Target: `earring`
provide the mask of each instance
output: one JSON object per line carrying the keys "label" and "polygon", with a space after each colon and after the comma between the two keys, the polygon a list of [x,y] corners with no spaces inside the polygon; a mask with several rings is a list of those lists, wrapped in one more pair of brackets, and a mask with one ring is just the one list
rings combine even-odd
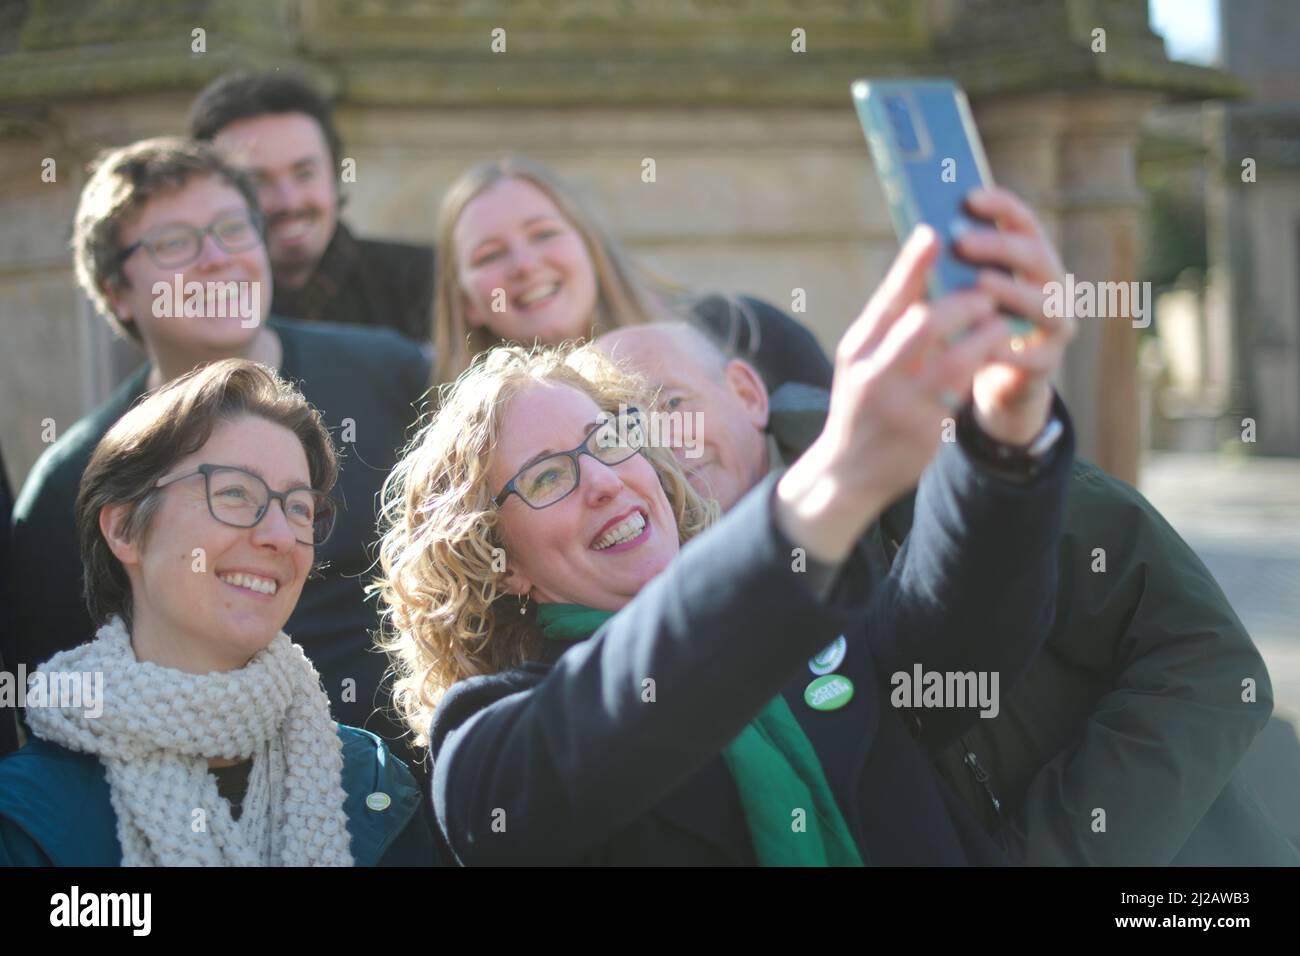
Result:
{"label": "earring", "polygon": [[521,616],[526,614],[526,611],[530,595],[526,593],[520,607],[519,612]]}

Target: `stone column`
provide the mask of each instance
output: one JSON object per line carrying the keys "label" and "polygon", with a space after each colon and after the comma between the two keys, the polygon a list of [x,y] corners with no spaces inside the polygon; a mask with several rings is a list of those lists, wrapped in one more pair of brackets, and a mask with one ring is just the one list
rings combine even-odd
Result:
{"label": "stone column", "polygon": [[[987,96],[976,101],[975,109],[997,181],[1025,198],[1038,211],[1076,281],[1131,282],[1138,278],[1143,197],[1137,181],[1136,153],[1141,117],[1160,100],[1159,95],[1138,90],[1097,90]],[[1136,350],[1139,332],[1128,317],[1079,319],[1079,333],[1067,357],[1060,384],[1077,426],[1080,453],[1125,481],[1136,482],[1139,446]]]}

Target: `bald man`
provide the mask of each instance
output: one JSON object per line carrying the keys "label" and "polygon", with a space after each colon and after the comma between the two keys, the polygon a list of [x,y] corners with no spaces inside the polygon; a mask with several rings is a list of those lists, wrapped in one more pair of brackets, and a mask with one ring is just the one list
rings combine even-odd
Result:
{"label": "bald man", "polygon": [[[738,359],[728,360],[709,338],[686,321],[652,325],[627,327],[599,338],[597,345],[617,359],[628,353],[640,373],[662,390],[659,397],[664,410],[689,416],[697,426],[683,425],[681,439],[673,442],[677,457],[692,484],[705,495],[718,500],[723,510],[728,510],[769,472],[773,460],[766,431],[769,417],[769,395],[760,375],[748,362]],[[805,386],[820,396],[826,392]],[[683,440],[693,432],[693,441]]]}
{"label": "bald man", "polygon": [[[941,774],[1016,859],[1040,865],[1300,865],[1300,858],[1236,767],[1272,711],[1271,687],[1263,660],[1210,573],[1178,535],[1135,489],[1080,461],[1073,472],[1059,557],[1058,615],[1044,649],[1003,698],[998,715],[981,721],[933,758]],[[659,388],[660,410],[693,416],[694,442],[674,441],[674,450],[693,486],[728,510],[768,472],[796,459],[820,432],[830,394],[810,386],[786,385],[769,397],[757,372],[743,360],[726,358],[711,340],[684,322],[616,329],[597,340],[600,348]],[[914,501],[910,495],[882,514],[879,525],[890,561],[907,538]],[[1242,687],[1248,678],[1256,690],[1248,701]]]}

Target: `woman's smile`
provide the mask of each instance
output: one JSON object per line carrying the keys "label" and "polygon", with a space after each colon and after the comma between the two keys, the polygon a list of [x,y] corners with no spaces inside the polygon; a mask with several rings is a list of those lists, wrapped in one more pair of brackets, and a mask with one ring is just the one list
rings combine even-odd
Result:
{"label": "woman's smile", "polygon": [[652,525],[644,509],[634,508],[628,512],[607,522],[593,541],[591,548],[602,553],[618,553],[634,549],[644,542],[651,535]]}
{"label": "woman's smile", "polygon": [[[538,509],[511,495],[501,507],[499,527],[509,562],[511,587],[519,594],[530,593],[541,602],[576,603],[603,609],[618,609],[667,566],[679,549],[675,519],[656,470],[641,452],[610,465],[596,457],[600,450],[589,447],[581,456],[576,483],[564,496]],[[599,422],[604,414],[590,396],[566,384],[536,383],[515,393],[504,412],[488,486],[500,490],[527,463],[593,435],[593,422]]]}
{"label": "woman's smile", "polygon": [[531,314],[544,308],[559,295],[563,287],[563,282],[557,280],[534,285],[515,297],[512,303],[515,309],[526,314]]}
{"label": "woman's smile", "polygon": [[279,583],[274,577],[247,572],[233,571],[235,572],[219,572],[217,576],[221,582],[251,597],[269,600],[275,596],[279,589]]}

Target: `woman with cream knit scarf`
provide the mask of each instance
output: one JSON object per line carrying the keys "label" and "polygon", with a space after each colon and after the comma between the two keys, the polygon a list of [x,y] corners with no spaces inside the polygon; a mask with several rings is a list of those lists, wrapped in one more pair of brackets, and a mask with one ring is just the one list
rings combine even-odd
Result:
{"label": "woman with cream knit scarf", "polygon": [[335,506],[328,496],[339,466],[320,414],[265,366],[229,359],[199,369],[161,388],[118,421],[99,444],[83,476],[76,504],[89,609],[101,626],[92,641],[52,657],[34,674],[26,715],[34,740],[0,763],[0,863],[149,866],[337,866],[435,862],[432,838],[411,773],[372,735],[333,723],[318,674],[300,647],[282,631],[314,562],[314,549],[332,529]]}

